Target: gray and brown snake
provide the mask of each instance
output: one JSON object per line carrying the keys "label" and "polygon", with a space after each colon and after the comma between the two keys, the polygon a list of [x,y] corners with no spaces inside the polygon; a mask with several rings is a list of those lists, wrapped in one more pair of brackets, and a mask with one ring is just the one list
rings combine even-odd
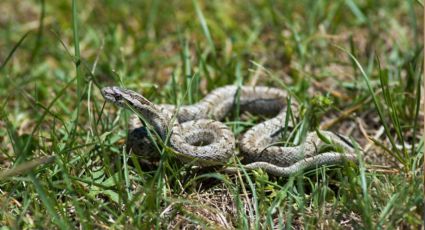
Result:
{"label": "gray and brown snake", "polygon": [[[230,129],[221,121],[234,109],[237,101],[240,111],[257,115],[276,116],[252,127],[241,136],[238,143],[240,155],[243,156],[244,168],[248,170],[260,168],[271,174],[278,176],[290,176],[317,167],[325,165],[340,165],[348,161],[357,162],[354,148],[347,137],[328,131],[320,131],[320,136],[315,132],[309,132],[303,142],[297,146],[282,146],[275,143],[282,143],[282,130],[290,130],[291,121],[286,121],[287,101],[288,96],[286,92],[277,88],[261,86],[243,86],[239,87],[230,85],[215,89],[196,104],[177,107],[169,104],[156,105],[134,91],[117,87],[106,87],[102,89],[102,96],[109,102],[137,113],[145,122],[149,124],[162,140],[166,139],[169,133],[169,146],[186,158],[199,160],[199,165],[223,165],[236,153],[236,140]],[[153,158],[159,153],[152,146],[146,132],[141,129],[142,124],[138,116],[132,116],[130,123],[130,132],[127,143],[134,153]],[[334,145],[339,146],[342,151],[338,152],[333,150],[319,151],[321,146],[329,141]],[[238,169],[232,167],[226,169],[229,173]],[[297,105],[291,105],[292,110],[296,110]]]}

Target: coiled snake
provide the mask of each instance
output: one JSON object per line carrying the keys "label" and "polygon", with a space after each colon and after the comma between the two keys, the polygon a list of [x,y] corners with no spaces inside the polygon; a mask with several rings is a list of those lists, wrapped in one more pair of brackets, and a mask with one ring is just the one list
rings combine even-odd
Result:
{"label": "coiled snake", "polygon": [[[337,165],[348,161],[357,162],[354,148],[348,138],[328,131],[312,132],[308,133],[304,141],[299,146],[281,146],[277,145],[282,139],[282,133],[291,129],[292,122],[286,118],[287,104],[286,106],[287,96],[286,92],[276,88],[261,86],[250,87],[224,86],[213,91],[196,104],[178,107],[171,105],[156,105],[134,91],[117,87],[106,87],[102,89],[102,95],[108,101],[121,107],[130,109],[138,114],[145,122],[149,124],[162,140],[166,139],[169,133],[169,146],[186,158],[199,160],[199,165],[221,165],[226,163],[230,157],[235,154],[235,137],[228,127],[220,121],[233,111],[236,104],[239,105],[240,112],[271,116],[275,117],[256,125],[243,134],[239,141],[239,151],[243,158],[244,167],[249,170],[261,168],[271,174],[278,176],[289,176],[316,167],[324,165]],[[126,144],[137,154],[152,158],[157,154],[147,136],[146,129],[141,128],[141,123],[137,116],[132,116],[130,123],[130,133]],[[332,149],[324,152],[320,151],[320,147],[330,143],[340,147],[343,152],[338,152]],[[290,105],[293,110],[297,109],[297,105]],[[236,168],[228,168],[227,171],[234,171]]]}

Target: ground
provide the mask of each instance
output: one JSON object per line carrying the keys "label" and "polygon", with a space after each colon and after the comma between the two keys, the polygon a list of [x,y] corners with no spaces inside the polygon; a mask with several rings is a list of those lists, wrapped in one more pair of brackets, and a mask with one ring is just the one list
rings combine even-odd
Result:
{"label": "ground", "polygon": [[[421,97],[423,68],[423,0],[275,1],[271,0],[229,1],[54,1],[22,1],[4,0],[0,4],[0,222],[2,229],[28,228],[142,228],[279,229],[283,228],[308,229],[314,228],[371,229],[379,228],[418,229],[423,223],[423,114]],[[364,150],[358,165],[322,168],[288,178],[273,177],[261,171],[227,175],[216,169],[200,169],[179,163],[170,151],[163,150],[159,164],[148,168],[125,148],[129,112],[106,103],[100,93],[102,86],[117,85],[135,90],[156,103],[188,104],[196,102],[213,89],[227,84],[275,86],[289,91],[302,108],[297,115],[299,123],[308,130],[320,128],[350,136]],[[244,115],[229,117],[226,122],[238,136],[262,118]]]}

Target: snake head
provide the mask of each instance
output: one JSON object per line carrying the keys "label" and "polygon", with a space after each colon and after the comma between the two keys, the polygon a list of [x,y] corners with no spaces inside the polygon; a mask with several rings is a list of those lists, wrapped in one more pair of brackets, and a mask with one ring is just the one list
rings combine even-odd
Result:
{"label": "snake head", "polygon": [[[101,89],[102,94],[106,101],[110,102],[120,107],[132,110],[134,112],[135,112],[148,123],[152,125],[155,131],[159,134],[161,138],[165,139],[167,129],[168,125],[168,120],[164,118],[164,116],[154,103],[151,102],[141,95],[131,90],[121,88],[113,86],[111,87],[105,87]],[[171,117],[170,115],[165,117]]]}
{"label": "snake head", "polygon": [[131,90],[121,88],[114,86],[110,87],[106,87],[102,88],[101,92],[104,98],[108,101],[121,107],[131,106],[136,108],[141,105],[153,106],[152,105],[152,103],[144,97],[136,92],[135,92]]}

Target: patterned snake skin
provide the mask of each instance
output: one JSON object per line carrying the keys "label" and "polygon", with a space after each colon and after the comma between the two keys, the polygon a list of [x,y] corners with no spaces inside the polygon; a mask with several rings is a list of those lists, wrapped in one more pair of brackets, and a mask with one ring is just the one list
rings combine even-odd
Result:
{"label": "patterned snake skin", "polygon": [[[198,160],[199,165],[204,166],[225,164],[236,152],[234,135],[227,126],[220,122],[235,109],[235,102],[238,102],[240,112],[248,112],[252,114],[275,117],[256,125],[243,134],[239,141],[240,154],[243,158],[244,168],[250,170],[260,168],[271,174],[278,176],[289,176],[306,170],[324,165],[338,165],[348,161],[356,162],[356,156],[355,151],[348,138],[328,131],[320,131],[321,139],[316,132],[308,133],[306,139],[299,146],[281,146],[275,144],[282,141],[282,135],[284,131],[291,132],[292,122],[286,119],[287,107],[286,103],[288,95],[280,89],[262,86],[251,87],[247,86],[238,87],[234,86],[224,86],[213,91],[196,104],[177,107],[173,105],[156,105],[134,91],[117,87],[106,87],[102,89],[102,94],[107,101],[124,108],[128,108],[139,115],[131,117],[130,124],[130,132],[127,143],[130,149],[135,153],[149,159],[159,158],[158,153],[148,136],[147,130],[142,124],[139,117],[144,121],[145,125],[150,125],[162,140],[166,140],[169,133],[169,146],[185,158]],[[330,143],[337,146],[341,149],[341,153],[333,150],[322,152],[320,147]],[[238,168],[226,168],[226,172],[235,172]],[[293,111],[297,111],[297,105],[290,105]]]}

